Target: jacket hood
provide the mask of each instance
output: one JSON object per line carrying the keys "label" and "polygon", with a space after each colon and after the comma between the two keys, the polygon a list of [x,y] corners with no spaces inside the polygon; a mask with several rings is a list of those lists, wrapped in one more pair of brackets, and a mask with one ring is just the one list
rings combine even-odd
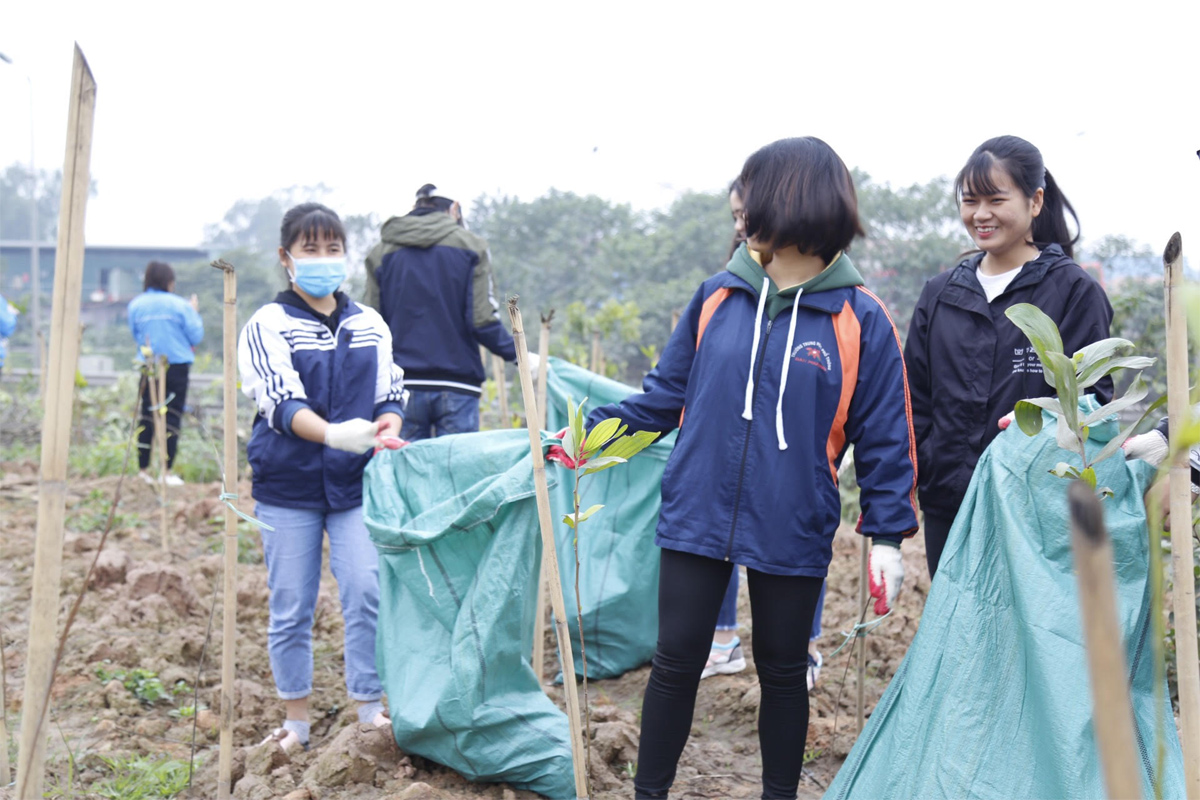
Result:
{"label": "jacket hood", "polygon": [[758,254],[742,244],[735,252],[727,267],[728,271],[745,282],[753,295],[757,298],[766,279],[768,288],[766,302],[767,317],[772,319],[782,310],[792,305],[792,299],[796,294],[807,295],[837,289],[864,285],[864,281],[849,257],[841,251],[823,271],[813,278],[799,285],[780,290],[757,259]]}
{"label": "jacket hood", "polygon": [[[1071,257],[1067,256],[1059,243],[1040,245],[1041,251],[1037,258],[1023,265],[1020,273],[1014,278],[1006,291],[1012,291],[1028,285],[1039,283],[1052,270],[1076,263]],[[967,285],[979,293],[984,292],[977,275],[984,253],[978,252],[960,262],[952,278],[952,282]]]}
{"label": "jacket hood", "polygon": [[430,213],[421,215],[412,214],[391,218],[382,226],[381,237],[386,246],[427,248],[438,244],[455,234],[459,234],[464,231],[448,213]]}

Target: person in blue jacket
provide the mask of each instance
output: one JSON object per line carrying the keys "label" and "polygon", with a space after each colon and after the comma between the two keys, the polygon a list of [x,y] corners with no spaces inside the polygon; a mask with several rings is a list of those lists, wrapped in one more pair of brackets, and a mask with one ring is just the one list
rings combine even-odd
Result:
{"label": "person in blue jacket", "polygon": [[338,289],[346,276],[345,229],[335,211],[313,202],[290,209],[283,218],[279,258],[289,277],[289,288],[254,313],[239,335],[238,360],[242,389],[258,406],[246,455],[252,471],[256,516],[261,523],[269,590],[268,652],[279,698],[285,701],[286,720],[265,739],[287,750],[309,743],[308,701],[313,681],[312,628],[322,567],[322,543],[328,532],[331,568],[337,583],[345,626],[344,655],[346,684],[361,722],[388,726],[375,659],[376,626],[379,592],[377,551],[370,541],[362,516],[362,475],[373,449],[400,431],[404,404],[403,371],[392,362],[391,332],[376,311],[355,302]]}
{"label": "person in blue jacket", "polygon": [[[1015,303],[1033,303],[1058,325],[1066,355],[1108,336],[1114,312],[1102,287],[1073,260],[1073,246],[1079,238],[1076,213],[1045,166],[1040,150],[1017,136],[1000,136],[984,142],[974,151],[954,181],[962,222],[979,250],[927,282],[914,311],[905,347],[918,449],[920,494],[928,568],[933,578],[953,522],[981,454],[1002,429],[1019,399],[1052,395],[1039,359],[1027,338],[1004,314]],[[1090,390],[1102,404],[1112,399],[1113,381],[1107,376]],[[1068,224],[1068,215],[1074,222],[1074,235]]]}
{"label": "person in blue jacket", "polygon": [[[188,302],[174,293],[176,275],[168,264],[152,260],[147,266],[144,277],[144,292],[133,299],[127,306],[128,322],[137,347],[139,360],[145,360],[143,349],[148,346],[154,359],[165,356],[168,363],[165,379],[167,444],[167,484],[177,486],[183,483],[179,477],[169,472],[175,462],[183,412],[186,404],[190,366],[194,361],[194,347],[202,341],[204,333],[203,322],[197,310],[198,301],[194,294]],[[148,378],[143,373],[139,388],[142,411],[138,437],[138,454],[140,474],[149,484],[156,481],[148,473],[153,443],[154,427]]]}
{"label": "person in blue jacket", "polygon": [[899,541],[917,530],[915,449],[899,335],[881,301],[869,292],[844,250],[861,231],[852,176],[836,153],[820,139],[805,137],[777,141],[752,154],[742,170],[748,247],[771,256],[765,268],[741,245],[725,271],[705,281],[689,303],[660,360],[644,381],[645,392],[591,413],[588,425],[617,416],[634,431],[680,431],[662,479],[662,504],[655,542],[661,547],[658,644],[644,698],[635,790],[638,798],[666,798],[692,724],[696,693],[733,563],[747,567],[753,626],[753,655],[762,691],[758,724],[764,798],[795,798],[805,747],[809,708],[806,682],[808,637],[841,515],[836,463],[852,442],[862,495],[861,534],[872,537],[872,588],[878,613],[886,613],[903,581]]}
{"label": "person in blue jacket", "polygon": [[2,372],[7,353],[7,339],[15,332],[17,317],[17,310],[0,294],[0,372]]}

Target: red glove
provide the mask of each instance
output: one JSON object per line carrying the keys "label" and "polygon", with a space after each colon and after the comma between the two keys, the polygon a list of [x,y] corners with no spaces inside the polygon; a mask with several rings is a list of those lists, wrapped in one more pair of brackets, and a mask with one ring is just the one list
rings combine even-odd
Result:
{"label": "red glove", "polygon": [[406,446],[410,443],[397,436],[387,435],[381,435],[376,438],[379,444],[374,450],[374,454],[378,454],[382,449],[397,450]]}
{"label": "red glove", "polygon": [[877,616],[888,614],[894,606],[904,575],[900,549],[885,544],[873,544],[869,556],[869,585],[870,595],[875,598],[874,611]]}
{"label": "red glove", "polygon": [[[556,445],[552,445],[547,449],[546,460],[557,462],[565,468],[573,470],[587,462],[586,458],[577,463],[561,446]],[[554,434],[553,438],[563,440],[567,431],[567,427]]]}

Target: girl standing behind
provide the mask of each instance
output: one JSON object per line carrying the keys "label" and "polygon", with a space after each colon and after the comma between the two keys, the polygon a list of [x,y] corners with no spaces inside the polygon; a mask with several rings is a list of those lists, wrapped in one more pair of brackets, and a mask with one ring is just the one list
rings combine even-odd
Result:
{"label": "girl standing behind", "polygon": [[[999,432],[1018,400],[1052,394],[1037,356],[1024,334],[1004,315],[1007,308],[1019,303],[1032,303],[1058,324],[1066,355],[1108,336],[1113,312],[1102,287],[1073,260],[1073,246],[1079,237],[1068,229],[1068,214],[1079,228],[1075,212],[1044,165],[1041,153],[1029,142],[1014,136],[1001,136],[986,141],[974,151],[954,181],[963,223],[979,250],[926,284],[913,315],[905,348],[920,466],[920,501],[924,517],[926,552],[931,579],[935,574],[946,539],[981,453]],[[1106,377],[1091,389],[1102,404],[1111,400],[1112,380]]]}
{"label": "girl standing behind", "polygon": [[309,743],[308,698],[312,690],[312,628],[322,566],[322,541],[328,532],[331,568],[337,582],[345,625],[344,655],[346,684],[362,722],[388,725],[375,660],[378,577],[377,554],[362,520],[362,473],[381,437],[399,434],[403,409],[402,371],[392,361],[391,332],[377,312],[354,302],[338,289],[346,275],[345,230],[336,213],[318,203],[306,203],[288,211],[283,220],[279,258],[290,279],[290,288],[254,313],[239,336],[238,357],[243,392],[254,399],[258,409],[247,451],[258,520],[274,529],[262,531],[270,594],[268,643],[271,666],[279,697],[285,701],[287,719],[263,743],[274,741],[286,750]]}

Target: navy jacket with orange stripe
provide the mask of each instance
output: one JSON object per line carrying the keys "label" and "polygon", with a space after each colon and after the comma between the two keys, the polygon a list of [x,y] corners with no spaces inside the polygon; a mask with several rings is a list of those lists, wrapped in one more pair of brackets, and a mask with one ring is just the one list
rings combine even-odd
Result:
{"label": "navy jacket with orange stripe", "polygon": [[847,444],[853,443],[862,510],[860,533],[897,542],[916,531],[916,454],[900,338],[882,302],[867,290],[849,258],[841,253],[820,275],[798,287],[779,292],[743,244],[725,271],[705,281],[692,299],[657,364],[644,381],[644,393],[592,412],[589,427],[608,417],[620,417],[633,431],[681,429],[662,480],[662,507],[655,541],[662,547],[730,561],[770,574],[825,577],[841,512],[836,470]]}

